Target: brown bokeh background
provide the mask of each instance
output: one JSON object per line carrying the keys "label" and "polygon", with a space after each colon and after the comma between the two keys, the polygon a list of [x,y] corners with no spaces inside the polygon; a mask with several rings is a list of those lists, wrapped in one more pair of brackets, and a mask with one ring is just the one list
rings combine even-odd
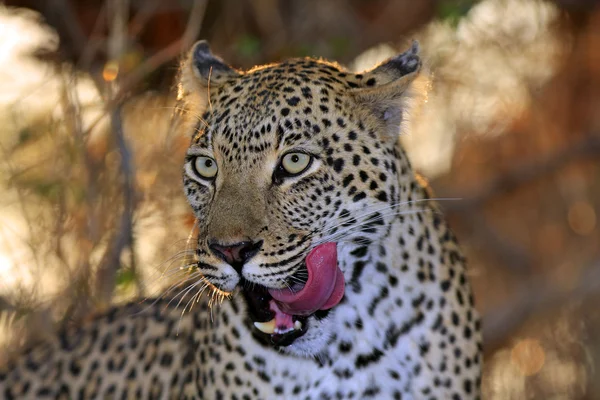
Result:
{"label": "brown bokeh background", "polygon": [[0,5],[0,127],[0,186],[0,356],[0,363],[59,327],[80,322],[111,304],[161,293],[184,272],[187,238],[193,223],[180,186],[181,163],[188,141],[174,122],[175,77],[181,53],[200,37],[209,40],[214,51],[239,69],[298,55],[331,58],[356,69],[364,69],[402,50],[414,37],[420,41],[426,66],[403,137],[414,166],[427,178],[466,251],[478,306],[483,316],[485,360],[484,390],[486,399],[600,399],[600,311],[596,305],[600,297],[600,2],[591,0],[327,0],[184,0],[169,2],[154,0],[9,0]]}

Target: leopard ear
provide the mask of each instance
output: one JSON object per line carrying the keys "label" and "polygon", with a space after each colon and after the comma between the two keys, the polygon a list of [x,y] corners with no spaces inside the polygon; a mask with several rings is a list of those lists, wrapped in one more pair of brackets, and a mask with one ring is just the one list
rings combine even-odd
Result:
{"label": "leopard ear", "polygon": [[363,86],[355,90],[353,94],[359,105],[368,112],[376,115],[386,126],[387,132],[395,138],[398,134],[409,95],[409,88],[419,73],[421,66],[418,43],[414,41],[410,49],[399,55],[388,60],[371,70],[363,74]]}
{"label": "leopard ear", "polygon": [[240,73],[228,65],[220,58],[212,54],[209,45],[207,41],[202,40],[197,42],[192,48],[183,62],[181,68],[181,72],[179,88],[179,97],[184,97],[188,95],[199,94],[204,97],[208,94],[207,90],[211,90],[220,86],[229,79],[237,77]]}

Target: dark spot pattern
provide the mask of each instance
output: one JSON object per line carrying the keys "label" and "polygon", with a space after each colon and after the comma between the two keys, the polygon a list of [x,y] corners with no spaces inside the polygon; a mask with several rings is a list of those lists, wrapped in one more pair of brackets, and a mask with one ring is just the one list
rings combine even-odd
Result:
{"label": "dark spot pattern", "polygon": [[[415,176],[396,136],[385,133],[385,120],[372,107],[379,99],[386,108],[403,93],[389,93],[390,82],[417,71],[420,64],[416,47],[363,74],[353,74],[330,62],[310,59],[294,59],[244,72],[233,70],[211,54],[207,44],[199,44],[182,72],[182,85],[189,93],[202,85],[184,86],[194,79],[207,79],[209,71],[215,72],[206,90],[194,95],[208,96],[209,109],[193,109],[198,103],[182,101],[190,112],[180,118],[202,115],[201,121],[190,121],[191,146],[186,159],[183,188],[198,222],[196,263],[180,286],[158,298],[115,307],[78,328],[62,332],[55,340],[29,350],[0,372],[0,394],[5,398],[182,398],[247,399],[270,398],[311,399],[367,399],[371,398],[478,399],[480,395],[481,348],[480,323],[465,272],[465,261],[455,238]],[[338,265],[346,281],[345,295],[337,306],[305,317],[303,334],[282,348],[256,330],[249,301],[243,296],[219,297],[225,292],[257,287],[281,288],[307,280],[306,256],[316,243],[337,242]],[[237,243],[241,239],[260,244],[244,263],[227,268],[208,246],[208,242]],[[192,167],[198,154],[213,154],[218,165],[216,180],[201,179]],[[307,155],[306,167],[290,172],[282,157],[290,151]],[[361,93],[369,93],[370,103],[360,103]],[[213,291],[209,296],[196,297],[198,290]]]}

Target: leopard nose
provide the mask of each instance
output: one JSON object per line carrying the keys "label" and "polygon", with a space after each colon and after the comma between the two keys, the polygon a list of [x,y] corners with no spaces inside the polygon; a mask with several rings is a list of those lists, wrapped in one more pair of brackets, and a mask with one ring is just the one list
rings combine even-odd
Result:
{"label": "leopard nose", "polygon": [[209,248],[213,253],[215,255],[229,264],[240,274],[242,268],[245,263],[259,252],[263,244],[263,240],[253,242],[251,241],[246,241],[230,244],[222,244],[215,240],[209,242]]}

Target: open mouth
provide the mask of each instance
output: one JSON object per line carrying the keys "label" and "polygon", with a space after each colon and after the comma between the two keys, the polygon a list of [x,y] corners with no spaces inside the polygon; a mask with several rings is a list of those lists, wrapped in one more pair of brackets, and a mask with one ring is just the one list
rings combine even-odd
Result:
{"label": "open mouth", "polygon": [[244,288],[243,293],[248,305],[250,317],[253,323],[254,333],[274,346],[288,346],[308,331],[308,317],[322,310],[329,310],[340,302],[344,294],[345,285],[343,274],[337,264],[337,249],[335,243],[327,243],[316,247],[307,256],[305,262],[308,273],[308,278],[304,286],[295,290],[289,289],[269,289],[265,287],[256,285],[250,288]]}

